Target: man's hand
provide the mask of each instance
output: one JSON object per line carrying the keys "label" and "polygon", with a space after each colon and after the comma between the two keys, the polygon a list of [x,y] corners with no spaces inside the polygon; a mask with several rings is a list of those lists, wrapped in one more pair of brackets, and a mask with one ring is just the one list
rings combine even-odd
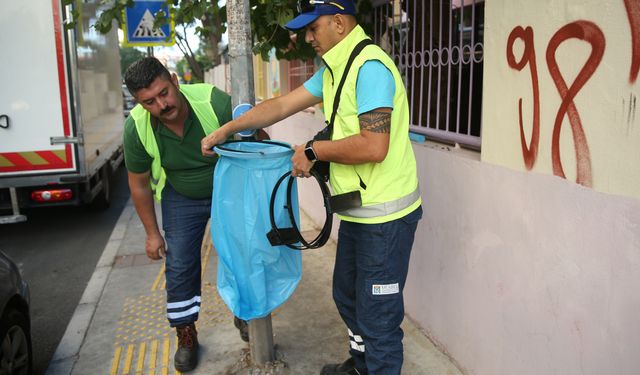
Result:
{"label": "man's hand", "polygon": [[216,154],[212,149],[215,145],[223,143],[226,141],[229,135],[226,132],[225,125],[205,137],[201,141],[201,151],[203,156],[213,156]]}
{"label": "man's hand", "polygon": [[306,156],[304,150],[306,145],[298,145],[294,147],[294,154],[292,157],[292,176],[297,177],[311,177],[310,171],[314,163],[308,160]]}
{"label": "man's hand", "polygon": [[151,236],[147,236],[145,246],[146,253],[148,257],[153,260],[158,260],[164,258],[166,254],[166,246],[164,238],[159,234]]}

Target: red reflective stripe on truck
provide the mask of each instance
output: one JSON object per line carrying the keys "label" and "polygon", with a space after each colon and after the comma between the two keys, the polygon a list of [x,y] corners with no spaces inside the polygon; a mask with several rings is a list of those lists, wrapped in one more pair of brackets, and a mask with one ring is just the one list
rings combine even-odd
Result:
{"label": "red reflective stripe on truck", "polygon": [[50,164],[65,164],[66,161],[57,156],[55,152],[49,151],[37,151],[36,153]]}
{"label": "red reflective stripe on truck", "polygon": [[[37,151],[13,153],[0,153],[0,173],[5,172],[30,171],[37,170],[43,170],[66,169],[72,167],[71,146],[65,144],[65,150],[53,151]],[[34,159],[34,154],[38,157]]]}
{"label": "red reflective stripe on truck", "polygon": [[64,57],[63,37],[62,32],[61,22],[60,5],[58,0],[52,0],[54,30],[58,70],[60,94],[64,134],[66,137],[71,135],[69,120],[69,112],[67,100],[67,94],[65,70]]}

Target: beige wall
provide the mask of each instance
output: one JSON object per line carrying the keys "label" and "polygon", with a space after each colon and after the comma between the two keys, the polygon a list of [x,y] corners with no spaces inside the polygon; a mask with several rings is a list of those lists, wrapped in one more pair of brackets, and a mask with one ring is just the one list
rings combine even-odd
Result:
{"label": "beige wall", "polygon": [[[630,77],[633,56],[631,24],[624,1],[576,0],[563,0],[516,1],[494,0],[486,3],[485,24],[485,61],[482,148],[482,160],[518,170],[531,170],[538,173],[561,175],[602,192],[640,197],[640,116],[637,112],[636,96],[640,93],[640,85]],[[560,115],[561,122],[555,123],[562,99],[555,84],[563,80],[570,88],[576,81],[585,83],[574,95],[566,94],[567,102],[575,105],[574,120],[570,122],[564,110]],[[535,51],[535,59],[520,68],[516,65],[522,60],[525,47],[523,36],[525,28],[530,28],[533,36],[528,44],[530,53]],[[532,140],[534,131],[534,82],[539,86],[539,139]],[[524,137],[526,146],[524,152],[520,137],[518,102],[522,99]],[[633,0],[627,0],[631,10],[640,26],[640,4]],[[557,130],[557,155],[553,156],[554,127]],[[532,79],[531,69],[534,60],[537,73]],[[511,50],[514,58],[510,65],[507,56]],[[582,30],[586,35],[582,39],[576,37]],[[634,57],[640,60],[640,45]],[[591,72],[579,72],[586,66]],[[549,60],[547,54],[555,58],[555,63]],[[510,34],[515,42],[508,43]]]}
{"label": "beige wall", "polygon": [[413,146],[418,160],[420,182],[423,193],[425,215],[419,226],[413,251],[405,295],[407,313],[453,358],[468,375],[497,375],[604,374],[637,375],[640,359],[634,352],[640,345],[640,331],[636,323],[640,304],[640,201],[598,192],[550,175],[517,171],[481,162],[461,151],[426,144]]}

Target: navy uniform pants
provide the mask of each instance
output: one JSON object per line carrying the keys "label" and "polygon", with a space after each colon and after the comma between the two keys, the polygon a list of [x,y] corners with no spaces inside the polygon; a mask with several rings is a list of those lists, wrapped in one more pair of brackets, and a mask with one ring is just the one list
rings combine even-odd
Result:
{"label": "navy uniform pants", "polygon": [[167,315],[171,328],[195,322],[198,318],[201,302],[201,247],[205,229],[211,213],[211,199],[190,199],[179,194],[167,183],[162,192],[161,206],[162,210],[162,222],[167,248],[165,267],[167,302]]}
{"label": "navy uniform pants", "polygon": [[407,275],[411,250],[417,225],[422,216],[422,208],[420,207],[404,217],[381,224],[364,224],[342,221],[340,225],[333,281],[333,297],[339,312],[348,329],[350,341],[350,352],[359,370],[367,370],[369,375],[400,375],[403,361],[403,332],[400,325],[404,317],[404,303],[402,293]]}

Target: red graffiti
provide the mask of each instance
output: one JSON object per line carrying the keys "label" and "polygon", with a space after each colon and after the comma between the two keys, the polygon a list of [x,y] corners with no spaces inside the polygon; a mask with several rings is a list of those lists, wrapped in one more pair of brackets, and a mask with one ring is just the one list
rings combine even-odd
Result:
{"label": "red graffiti", "polygon": [[[537,158],[540,128],[540,114],[539,91],[538,78],[534,43],[533,30],[530,26],[524,29],[520,26],[514,28],[509,36],[507,44],[507,60],[510,67],[520,71],[527,65],[529,65],[532,83],[533,93],[533,124],[530,142],[528,147],[526,142],[523,125],[522,106],[522,98],[519,98],[519,121],[521,146],[525,165],[528,170],[532,169]],[[516,39],[521,39],[524,44],[524,51],[520,60],[517,62],[513,52],[513,47]]]}
{"label": "red graffiti", "polygon": [[637,0],[624,0],[625,5],[631,29],[632,43],[632,58],[629,78],[629,82],[633,83],[637,80],[638,74],[640,71],[640,2]]}
{"label": "red graffiti", "polygon": [[[577,170],[576,182],[588,187],[592,187],[592,174],[589,148],[578,111],[573,100],[581,89],[593,74],[602,60],[605,48],[605,36],[599,27],[590,21],[577,21],[566,25],[556,32],[550,41],[547,49],[546,58],[548,69],[562,99],[562,102],[555,118],[552,141],[552,165],[554,174],[566,178],[562,166],[560,155],[560,134],[563,117],[567,114],[571,127],[576,154]],[[569,89],[563,78],[555,58],[555,53],[558,47],[565,41],[573,38],[583,40],[591,44],[592,50],[590,56],[573,83]]]}

